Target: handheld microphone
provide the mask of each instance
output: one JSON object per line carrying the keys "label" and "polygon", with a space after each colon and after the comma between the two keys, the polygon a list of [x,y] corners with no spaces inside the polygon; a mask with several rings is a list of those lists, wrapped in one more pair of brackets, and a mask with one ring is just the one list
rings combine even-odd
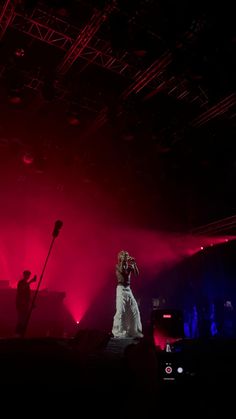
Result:
{"label": "handheld microphone", "polygon": [[60,220],[57,220],[55,223],[54,229],[52,234],[55,239],[59,234],[59,232],[63,224],[64,223]]}

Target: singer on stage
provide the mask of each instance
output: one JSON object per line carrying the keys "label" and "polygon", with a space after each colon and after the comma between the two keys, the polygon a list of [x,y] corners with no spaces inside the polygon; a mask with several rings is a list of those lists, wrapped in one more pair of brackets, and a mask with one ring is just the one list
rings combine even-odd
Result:
{"label": "singer on stage", "polygon": [[17,317],[16,334],[21,337],[23,337],[25,331],[27,319],[29,311],[31,299],[31,294],[30,285],[31,283],[36,281],[36,275],[31,279],[30,280],[31,272],[27,270],[23,272],[23,278],[18,282],[17,286],[16,301]]}
{"label": "singer on stage", "polygon": [[131,273],[138,277],[139,271],[135,259],[131,257],[127,251],[121,250],[118,255],[118,262],[116,266],[116,276],[118,282],[116,292],[116,312],[114,317],[113,324],[112,332],[114,337],[143,337],[142,331],[142,327],[138,305],[130,287]]}

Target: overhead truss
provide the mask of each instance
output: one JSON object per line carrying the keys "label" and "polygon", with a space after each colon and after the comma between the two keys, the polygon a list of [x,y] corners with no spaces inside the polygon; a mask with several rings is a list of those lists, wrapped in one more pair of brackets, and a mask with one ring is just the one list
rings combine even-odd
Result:
{"label": "overhead truss", "polygon": [[[166,78],[165,69],[173,59],[168,51],[150,66],[142,72],[125,61],[127,53],[118,58],[113,56],[109,42],[104,41],[96,37],[96,34],[102,24],[108,17],[116,7],[116,2],[112,1],[103,11],[95,11],[87,24],[83,27],[79,29],[56,17],[49,14],[43,10],[35,8],[31,15],[27,16],[12,9],[11,19],[7,19],[7,11],[10,7],[11,1],[7,0],[1,14],[3,21],[9,22],[4,31],[10,26],[39,40],[66,51],[64,58],[58,67],[59,74],[65,74],[78,58],[85,60],[85,66],[92,63],[119,74],[134,81],[121,97],[126,98],[132,93],[138,93],[147,86],[151,91],[151,95],[158,93],[159,90],[164,88],[168,94],[174,95],[179,99],[189,98],[190,91],[184,86],[173,78],[169,80]],[[195,95],[191,100],[201,100],[201,95],[197,91]]]}
{"label": "overhead truss", "polygon": [[15,13],[15,8],[14,4],[12,0],[6,0],[3,5],[1,9],[0,7],[0,40],[4,35],[8,27],[11,23],[14,17]]}
{"label": "overhead truss", "polygon": [[199,227],[195,228],[191,231],[192,234],[200,236],[210,236],[218,234],[231,234],[233,230],[236,231],[236,215],[235,215],[215,221]]}
{"label": "overhead truss", "polygon": [[[168,95],[173,96],[179,100],[186,100],[189,102],[196,102],[200,106],[205,107],[204,112],[197,118],[193,122],[193,126],[199,126],[204,124],[215,117],[224,113],[235,104],[236,101],[234,93],[210,108],[207,108],[207,94],[199,88],[194,89],[190,89],[188,83],[183,80],[178,80],[174,77],[168,76],[166,70],[168,66],[172,61],[172,54],[167,51],[142,72],[125,61],[126,54],[118,58],[113,56],[109,42],[104,41],[96,37],[97,32],[103,23],[116,8],[116,0],[111,1],[102,11],[95,10],[90,19],[83,27],[77,28],[43,10],[35,8],[30,15],[26,15],[15,9],[14,0],[5,0],[0,10],[0,39],[3,37],[8,27],[11,27],[29,35],[34,38],[65,51],[65,55],[58,67],[58,74],[64,75],[71,67],[78,58],[85,60],[85,66],[91,63],[98,65],[108,70],[115,72],[132,80],[130,86],[125,90],[121,96],[121,100],[126,100],[130,94],[137,94],[147,87],[149,90],[145,97],[146,100],[163,89]],[[107,121],[107,109],[105,106],[101,111],[94,123],[94,127],[100,127]],[[41,82],[33,81],[33,77],[28,85],[40,85]],[[189,38],[191,33],[185,34]]]}

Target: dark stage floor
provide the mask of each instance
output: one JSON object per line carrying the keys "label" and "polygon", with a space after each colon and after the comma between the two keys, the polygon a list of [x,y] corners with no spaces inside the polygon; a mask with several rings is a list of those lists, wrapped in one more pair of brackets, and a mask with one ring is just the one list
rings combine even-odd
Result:
{"label": "dark stage floor", "polygon": [[232,394],[235,388],[236,356],[236,340],[182,340],[173,345],[170,353],[157,350],[150,339],[115,339],[102,332],[86,330],[80,333],[76,338],[70,339],[41,338],[37,339],[0,339],[1,401],[19,400],[22,409],[25,402],[32,401],[37,404],[37,410],[46,408],[47,402],[53,411],[59,413],[61,409],[75,410],[76,416],[82,417],[79,413],[85,411],[84,417],[100,416],[105,417],[138,417],[153,418],[164,414],[168,417],[179,416],[188,417],[194,413],[216,418],[219,412],[229,413],[234,407],[234,398]]}

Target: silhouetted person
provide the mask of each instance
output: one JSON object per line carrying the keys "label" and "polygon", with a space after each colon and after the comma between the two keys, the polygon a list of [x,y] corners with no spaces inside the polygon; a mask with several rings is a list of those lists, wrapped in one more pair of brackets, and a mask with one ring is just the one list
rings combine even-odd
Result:
{"label": "silhouetted person", "polygon": [[134,258],[130,257],[129,252],[121,250],[118,255],[118,262],[116,266],[116,274],[118,282],[116,292],[116,312],[114,317],[113,324],[112,332],[114,337],[143,337],[142,331],[142,327],[138,305],[133,295],[130,285],[131,273],[134,273],[135,276],[139,275],[139,271],[136,263]]}
{"label": "silhouetted person", "polygon": [[234,308],[231,301],[230,300],[226,300],[224,303],[224,322],[223,326],[224,334],[225,337],[230,338],[234,337]]}
{"label": "silhouetted person", "polygon": [[36,275],[31,279],[30,280],[31,272],[27,270],[23,272],[23,278],[19,281],[17,286],[16,301],[17,317],[16,334],[21,337],[23,337],[25,331],[27,319],[30,307],[31,299],[31,294],[30,285],[31,283],[36,281]]}
{"label": "silhouetted person", "polygon": [[217,298],[215,302],[215,318],[217,331],[217,335],[220,337],[223,337],[224,331],[224,302],[223,298]]}

